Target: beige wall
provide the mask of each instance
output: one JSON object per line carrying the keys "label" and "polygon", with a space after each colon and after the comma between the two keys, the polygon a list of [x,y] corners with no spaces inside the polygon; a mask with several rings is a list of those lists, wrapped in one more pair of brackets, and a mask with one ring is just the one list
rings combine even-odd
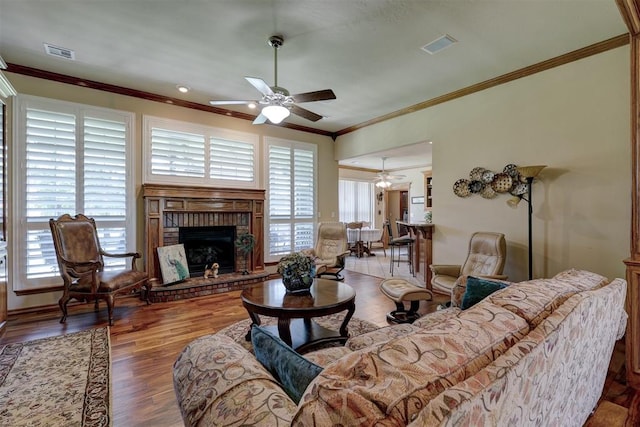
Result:
{"label": "beige wall", "polygon": [[[121,95],[33,78],[7,72],[7,77],[19,93],[126,111],[135,112],[135,136],[137,163],[135,174],[137,201],[137,250],[142,253],[144,245],[143,222],[143,206],[140,194],[142,182],[142,115],[149,115],[254,133],[258,134],[262,137],[268,136],[317,144],[318,149],[318,180],[319,184],[318,201],[319,221],[329,219],[332,211],[337,213],[338,166],[334,158],[334,142],[328,137],[267,125],[255,126],[249,121],[231,118],[223,115],[219,115]],[[57,303],[61,293],[51,293],[31,295],[22,297],[16,296],[11,290],[10,282],[8,306],[9,310]],[[9,151],[13,142],[11,103],[8,102],[8,133]],[[14,220],[9,210],[9,225]],[[7,186],[11,187],[10,177]]]}
{"label": "beige wall", "polygon": [[429,139],[433,141],[434,218],[434,262],[439,263],[460,263],[464,261],[469,237],[476,230],[505,232],[508,246],[506,273],[513,280],[525,280],[527,273],[527,206],[523,202],[515,211],[506,205],[506,194],[489,201],[477,196],[462,199],[453,194],[452,185],[458,178],[466,178],[473,167],[479,166],[496,171],[511,163],[522,165],[548,164],[534,185],[534,277],[549,276],[571,267],[591,270],[610,277],[624,277],[625,269],[622,261],[629,253],[631,170],[629,134],[629,47],[625,46],[449,102],[374,125],[337,138],[336,154],[338,160],[362,154],[373,149],[381,150]]}

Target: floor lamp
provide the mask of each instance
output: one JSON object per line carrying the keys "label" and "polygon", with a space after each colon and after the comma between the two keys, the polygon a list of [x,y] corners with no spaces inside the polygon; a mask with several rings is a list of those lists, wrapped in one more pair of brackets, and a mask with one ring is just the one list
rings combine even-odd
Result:
{"label": "floor lamp", "polygon": [[533,266],[532,262],[533,257],[532,252],[532,216],[533,212],[532,197],[532,184],[534,179],[546,165],[538,165],[534,166],[517,167],[519,173],[520,179],[527,183],[527,196],[521,195],[515,197],[506,202],[508,205],[514,208],[519,204],[520,200],[524,199],[528,205],[528,279],[531,280],[533,275]]}

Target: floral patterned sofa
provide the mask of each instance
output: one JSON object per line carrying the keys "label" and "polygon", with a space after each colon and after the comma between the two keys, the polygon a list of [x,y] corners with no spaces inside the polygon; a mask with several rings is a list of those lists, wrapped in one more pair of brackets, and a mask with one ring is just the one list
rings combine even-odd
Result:
{"label": "floral patterned sofa", "polygon": [[174,365],[174,388],[186,426],[241,425],[276,426],[373,426],[455,426],[582,426],[596,405],[601,394],[615,341],[623,335],[626,322],[624,307],[627,283],[620,278],[610,282],[600,275],[580,270],[567,270],[552,278],[516,283],[497,291],[466,310],[454,307],[426,315],[412,324],[393,325],[350,338],[344,347],[327,348],[303,355],[307,359],[323,368],[305,389],[297,405],[286,393],[270,373],[246,349],[222,333],[196,339],[183,350]]}

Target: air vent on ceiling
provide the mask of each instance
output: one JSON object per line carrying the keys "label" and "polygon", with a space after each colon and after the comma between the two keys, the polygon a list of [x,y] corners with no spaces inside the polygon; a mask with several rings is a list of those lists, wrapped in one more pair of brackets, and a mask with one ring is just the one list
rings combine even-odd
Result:
{"label": "air vent on ceiling", "polygon": [[70,60],[75,60],[75,52],[72,50],[44,43],[45,51],[47,54],[58,57]]}
{"label": "air vent on ceiling", "polygon": [[432,55],[441,51],[457,42],[457,40],[447,34],[444,35],[429,43],[422,47],[421,49]]}

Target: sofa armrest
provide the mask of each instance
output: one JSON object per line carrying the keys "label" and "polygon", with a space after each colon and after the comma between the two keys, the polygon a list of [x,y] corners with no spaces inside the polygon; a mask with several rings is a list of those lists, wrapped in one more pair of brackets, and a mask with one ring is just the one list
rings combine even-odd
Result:
{"label": "sofa armrest", "polygon": [[434,276],[435,275],[445,275],[454,277],[458,277],[460,276],[462,265],[433,265],[433,264],[429,266]]}
{"label": "sofa armrest", "polygon": [[228,425],[277,426],[290,424],[297,407],[272,376],[247,350],[227,336],[214,334],[199,338],[188,344],[178,357],[173,367],[174,390],[185,426],[218,425],[223,422]]}

